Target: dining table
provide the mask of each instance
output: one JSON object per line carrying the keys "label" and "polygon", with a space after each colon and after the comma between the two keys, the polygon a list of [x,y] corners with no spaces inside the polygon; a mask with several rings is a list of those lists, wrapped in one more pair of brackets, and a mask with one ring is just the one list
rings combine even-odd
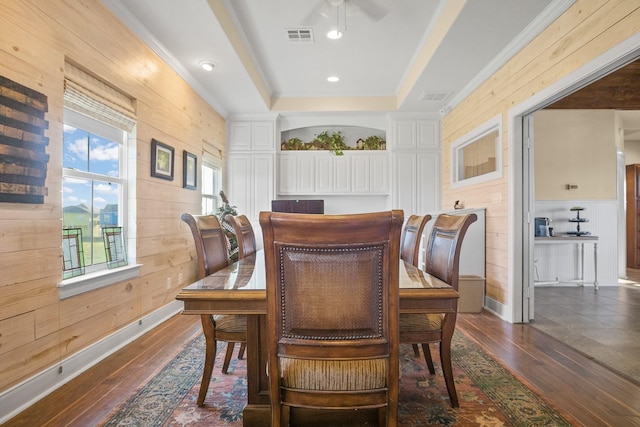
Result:
{"label": "dining table", "polygon": [[[185,287],[177,294],[176,299],[184,302],[183,315],[242,314],[247,315],[247,344],[246,349],[247,383],[247,403],[243,412],[243,426],[268,426],[270,422],[270,405],[266,367],[267,363],[266,290],[266,275],[263,249],[258,251]],[[450,347],[455,325],[459,294],[452,286],[400,259],[399,278],[399,313],[444,313],[441,349],[442,360],[450,360]],[[443,374],[453,406],[457,406],[457,397],[450,363],[442,363]]]}

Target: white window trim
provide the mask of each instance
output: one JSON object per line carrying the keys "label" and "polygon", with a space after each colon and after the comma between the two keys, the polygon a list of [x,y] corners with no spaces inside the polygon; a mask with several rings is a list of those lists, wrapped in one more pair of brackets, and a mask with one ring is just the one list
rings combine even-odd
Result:
{"label": "white window trim", "polygon": [[[136,152],[135,144],[136,143],[135,124],[130,130],[126,131],[127,139],[126,144],[127,150],[121,150],[120,161],[121,172],[126,171],[126,185],[121,184],[122,179],[118,181],[122,187],[122,198],[119,213],[123,219],[123,228],[125,232],[128,262],[127,266],[111,269],[106,268],[92,271],[92,266],[87,267],[84,275],[64,279],[58,283],[59,300],[61,300],[139,277],[141,264],[134,263],[136,256],[135,238],[130,236],[129,233],[135,233],[135,201],[129,198],[135,196],[135,185],[131,185],[130,179],[135,176],[135,162],[131,160],[131,156],[135,160]],[[109,125],[98,131],[101,136],[114,140]],[[83,119],[84,115],[76,112],[72,109],[65,107],[65,114],[70,113],[77,119]]]}
{"label": "white window trim", "polygon": [[121,282],[133,279],[139,277],[141,264],[129,264],[129,265],[117,268],[106,270],[102,270],[63,280],[58,284],[59,298],[61,300],[115,284]]}
{"label": "white window trim", "polygon": [[[451,188],[458,188],[502,178],[503,174],[502,155],[502,124],[501,115],[497,115],[465,135],[459,138],[452,143],[450,150],[450,164],[451,170],[450,174],[451,184]],[[474,142],[488,134],[497,130],[498,134],[496,141],[495,151],[496,157],[496,170],[491,172],[470,178],[458,180],[458,173],[461,160],[458,155],[464,147]]]}

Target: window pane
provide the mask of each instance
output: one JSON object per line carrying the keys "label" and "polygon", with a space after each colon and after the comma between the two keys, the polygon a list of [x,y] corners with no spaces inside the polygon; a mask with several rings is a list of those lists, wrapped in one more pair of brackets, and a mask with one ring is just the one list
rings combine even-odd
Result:
{"label": "window pane", "polygon": [[88,171],[88,148],[89,132],[64,124],[63,145],[63,167],[83,171]]}
{"label": "window pane", "polygon": [[94,135],[90,135],[89,168],[89,172],[105,175],[111,177],[120,177],[119,164],[119,160],[120,144],[102,137]]}
{"label": "window pane", "polygon": [[214,195],[214,172],[212,168],[203,165],[202,170],[202,194],[210,195]]}
{"label": "window pane", "polygon": [[63,179],[63,228],[81,228],[82,230],[85,265],[89,265],[107,262],[104,250],[104,243],[102,237],[102,227],[120,226],[119,209],[119,194],[120,188],[118,184],[106,181],[76,179],[67,177]]}
{"label": "window pane", "polygon": [[91,201],[92,184],[90,180],[85,180],[70,178],[63,178],[63,224],[64,228],[80,228],[82,231],[82,240],[85,265],[91,265],[91,247],[93,228],[93,213],[90,201]]}

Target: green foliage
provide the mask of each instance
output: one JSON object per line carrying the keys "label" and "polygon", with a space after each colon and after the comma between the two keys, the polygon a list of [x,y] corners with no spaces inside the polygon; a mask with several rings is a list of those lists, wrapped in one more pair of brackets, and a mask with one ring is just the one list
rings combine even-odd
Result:
{"label": "green foliage", "polygon": [[[341,132],[337,131],[331,132],[325,131],[316,135],[313,141],[307,142],[303,142],[299,137],[293,137],[281,143],[281,150],[303,151],[308,150],[329,150],[338,156],[343,155],[344,150],[364,149],[367,150],[382,150],[386,149],[386,143],[385,139],[379,136],[372,135],[365,140],[359,139],[357,147],[352,147],[346,144],[343,136]],[[358,145],[362,142],[362,146]]]}
{"label": "green foliage", "polygon": [[364,140],[364,149],[369,150],[378,150],[382,149],[383,144],[386,144],[386,142],[382,137],[374,135],[370,136]]}

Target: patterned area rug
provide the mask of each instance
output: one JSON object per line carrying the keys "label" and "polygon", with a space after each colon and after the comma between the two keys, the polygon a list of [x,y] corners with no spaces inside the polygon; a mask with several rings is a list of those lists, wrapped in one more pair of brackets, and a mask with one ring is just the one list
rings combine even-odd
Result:
{"label": "patterned area rug", "polygon": [[[435,375],[429,375],[423,359],[414,357],[412,348],[402,345],[399,426],[572,426],[570,419],[563,417],[544,400],[529,389],[484,352],[481,348],[457,330],[452,347],[454,373],[460,404],[458,409],[451,408],[443,378],[438,365]],[[224,352],[219,350],[205,407],[199,408],[196,403],[204,356],[204,338],[200,336],[194,340],[156,376],[120,407],[115,410],[100,426],[106,427],[119,426],[166,426],[175,427],[230,426],[237,427],[242,426],[242,411],[246,401],[246,361],[233,359],[227,375],[221,374],[220,369]],[[439,357],[434,350],[433,360],[438,361]]]}

